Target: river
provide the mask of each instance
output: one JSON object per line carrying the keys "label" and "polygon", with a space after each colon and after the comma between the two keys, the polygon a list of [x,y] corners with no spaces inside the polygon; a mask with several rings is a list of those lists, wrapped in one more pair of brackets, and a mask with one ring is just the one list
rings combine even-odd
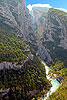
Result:
{"label": "river", "polygon": [[49,96],[50,95],[54,92],[56,91],[56,90],[60,85],[60,84],[56,79],[50,78],[50,75],[49,77],[48,73],[51,69],[43,62],[42,63],[44,64],[46,71],[46,76],[48,80],[51,80],[52,87],[50,89],[47,93],[47,94],[46,98],[45,96],[43,100],[46,100]]}

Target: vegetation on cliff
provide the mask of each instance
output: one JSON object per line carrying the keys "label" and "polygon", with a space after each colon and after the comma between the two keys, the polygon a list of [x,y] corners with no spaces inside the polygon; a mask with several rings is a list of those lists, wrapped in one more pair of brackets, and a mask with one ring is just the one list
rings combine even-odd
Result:
{"label": "vegetation on cliff", "polygon": [[67,69],[64,64],[63,62],[59,61],[55,62],[50,66],[51,69],[49,73],[49,74],[53,73],[51,74],[56,75],[56,79],[57,78],[60,83],[61,81],[61,83],[60,87],[55,91],[57,92],[55,92],[50,95],[48,100],[60,100],[58,99],[62,100],[66,100],[67,96]]}
{"label": "vegetation on cliff", "polygon": [[49,73],[50,75],[52,73],[58,75],[56,76],[60,78],[60,77],[64,78],[62,77],[67,76],[67,69],[64,64],[64,63],[60,61],[57,61],[53,63],[50,67],[51,69]]}
{"label": "vegetation on cliff", "polygon": [[13,99],[14,100],[18,99],[19,100],[23,99],[24,100],[30,100],[32,97],[33,95],[29,92],[35,90],[42,91],[43,89],[48,90],[49,90],[51,86],[50,82],[46,79],[46,75],[45,68],[44,66],[38,58],[39,57],[34,56],[34,59],[29,61],[25,63],[23,67],[20,69],[15,68],[15,67],[11,69],[5,69],[4,67],[4,69],[0,71],[0,89],[9,89],[9,92],[5,95],[3,96],[2,94],[4,93],[0,93],[1,98],[4,100],[3,98],[5,98],[5,100],[7,100],[6,98],[10,99],[9,100]]}
{"label": "vegetation on cliff", "polygon": [[29,49],[29,47],[26,43],[25,45],[25,42],[24,42],[19,39],[14,35],[13,34],[2,29],[0,29],[0,62],[5,61],[10,61],[15,62],[24,61],[27,57],[29,52],[23,52],[28,49]]}
{"label": "vegetation on cliff", "polygon": [[0,72],[0,90],[3,90],[1,91],[0,92],[0,99],[3,100],[8,100],[6,99],[13,100],[11,99],[16,100],[16,99],[20,100],[22,99],[25,100],[30,100],[36,93],[33,95],[29,92],[35,90],[40,92],[41,91],[44,89],[47,90],[49,90],[51,86],[50,82],[47,80],[46,75],[45,68],[43,64],[41,62],[39,58],[33,55],[33,59],[31,61],[31,59],[26,61],[25,63],[24,62],[24,60],[28,59],[29,54],[31,53],[30,48],[27,44],[19,39],[13,34],[8,31],[7,31],[4,29],[0,29],[0,62],[6,61],[6,63],[9,62],[15,63],[16,62],[20,62],[18,63],[22,62],[23,63],[25,64],[24,65],[21,64],[21,68],[16,68],[18,67],[13,66],[13,68],[6,69],[8,68],[4,66],[4,69],[1,69]]}
{"label": "vegetation on cliff", "polygon": [[[51,56],[51,58],[54,60],[52,61],[61,60],[59,61],[64,62],[64,65],[67,66],[67,65],[66,61],[67,63],[67,54],[66,43],[66,39],[67,27],[66,29],[67,25],[67,13],[60,10],[51,8],[50,10],[49,8],[48,15],[47,21],[48,20],[46,24],[47,24],[47,29],[44,33],[43,38],[43,42],[42,43],[44,47],[45,45],[46,49],[49,49],[48,53],[49,52]],[[45,38],[45,42],[44,40]]]}

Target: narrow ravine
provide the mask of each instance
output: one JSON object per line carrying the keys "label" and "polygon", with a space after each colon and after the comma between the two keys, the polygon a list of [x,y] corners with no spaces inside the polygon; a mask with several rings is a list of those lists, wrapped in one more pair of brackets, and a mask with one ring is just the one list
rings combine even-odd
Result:
{"label": "narrow ravine", "polygon": [[50,95],[54,92],[56,91],[56,90],[60,85],[60,84],[56,79],[50,78],[50,75],[49,77],[48,73],[51,69],[42,61],[43,65],[44,64],[46,71],[46,75],[47,79],[51,80],[52,87],[50,89],[47,93],[47,94],[46,98],[45,96],[43,100],[46,100],[49,96]]}

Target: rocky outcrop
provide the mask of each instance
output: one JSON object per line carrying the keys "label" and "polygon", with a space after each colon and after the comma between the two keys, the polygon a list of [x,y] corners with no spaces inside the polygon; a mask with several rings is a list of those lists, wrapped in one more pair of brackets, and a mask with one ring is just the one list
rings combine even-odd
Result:
{"label": "rocky outcrop", "polygon": [[64,12],[56,9],[51,8],[53,9],[51,9],[48,11],[48,15],[46,19],[46,23],[44,24],[46,24],[45,31],[43,34],[43,43],[42,41],[43,45],[47,48],[45,49],[49,49],[51,51],[49,53],[53,59],[57,58],[58,59],[65,62],[66,61],[67,51],[67,27],[66,29],[67,25],[67,13]]}
{"label": "rocky outcrop", "polygon": [[49,53],[48,52],[48,51],[42,44],[40,40],[38,47],[37,55],[39,56],[41,60],[46,62],[47,64],[48,62],[51,63],[52,61],[52,59]]}
{"label": "rocky outcrop", "polygon": [[34,33],[32,28],[31,27],[31,14],[30,16],[29,11],[25,6],[25,0],[1,0],[0,3],[0,26],[1,28],[5,28],[10,31],[12,32],[18,37],[25,40],[26,41],[30,42],[34,40],[35,40],[34,37]]}
{"label": "rocky outcrop", "polygon": [[[48,14],[48,12],[49,8],[47,7],[35,7],[35,5],[32,9],[31,13],[32,17],[32,26],[36,33],[38,38],[38,49],[37,54],[40,58],[42,60],[46,62],[46,63],[49,62],[49,63],[53,61],[52,60],[50,54],[47,52],[50,50],[46,49],[46,48],[42,43],[43,34],[45,30],[46,25],[46,21]],[[50,39],[52,39],[51,36]],[[44,39],[45,39],[45,38],[44,37]]]}
{"label": "rocky outcrop", "polygon": [[35,30],[38,36],[39,40],[39,44],[38,53],[41,59],[45,61],[51,62],[52,61],[51,59],[55,60],[55,58],[56,58],[65,62],[66,61],[67,51],[67,13],[63,12],[63,11],[51,8],[47,10],[41,7],[33,7],[32,9],[33,23],[33,27]]}
{"label": "rocky outcrop", "polygon": [[22,62],[20,63],[22,64],[18,64],[18,62],[11,63],[13,62],[9,62],[3,61],[5,62],[0,63],[0,71],[5,68],[6,69],[16,68],[21,69],[23,66],[24,68],[24,65],[25,63],[31,61],[29,60],[33,60],[34,56],[33,54],[29,54],[27,58]]}
{"label": "rocky outcrop", "polygon": [[[48,13],[48,15],[46,21],[45,34],[43,34],[47,36],[46,37],[46,41],[50,41],[55,42],[56,40],[54,39],[59,39],[58,42],[58,46],[60,46],[64,48],[65,49],[67,49],[67,33],[66,35],[67,31],[66,27],[67,25],[67,20],[66,22],[67,17],[67,13],[64,12],[56,9],[50,9]],[[46,34],[46,33],[47,33],[48,34]]]}

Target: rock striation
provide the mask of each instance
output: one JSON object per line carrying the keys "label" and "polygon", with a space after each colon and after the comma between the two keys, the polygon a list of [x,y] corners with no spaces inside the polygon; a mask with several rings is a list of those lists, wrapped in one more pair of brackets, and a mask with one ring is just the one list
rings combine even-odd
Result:
{"label": "rock striation", "polygon": [[[66,61],[67,53],[67,13],[62,11],[63,10],[60,10],[52,8],[48,9],[47,7],[47,9],[44,7],[33,7],[32,10],[33,22],[32,24],[34,25],[32,25],[36,32],[38,36],[39,45],[37,46],[39,47],[38,50],[39,54],[41,59],[46,61],[51,62],[53,60],[58,59],[64,61]],[[47,60],[45,59],[49,59],[49,61]]]}
{"label": "rock striation", "polygon": [[29,41],[30,42],[34,40],[33,34],[34,36],[33,32],[34,33],[32,28],[31,27],[31,14],[30,16],[28,8],[25,7],[25,0],[0,0],[0,26],[1,28],[5,28],[12,32],[18,37],[22,39],[24,39],[24,41]]}
{"label": "rock striation", "polygon": [[50,9],[47,7],[33,7],[31,12],[31,16],[29,13],[28,7],[27,9],[25,6],[25,0],[0,0],[0,28],[4,28],[9,31],[13,33],[18,37],[24,41],[25,41],[31,46],[31,50],[33,47],[37,53],[42,60],[49,62],[53,61],[54,58],[59,58],[59,60],[63,60],[63,58],[66,62],[67,52],[67,13],[63,12],[63,11],[51,8]]}
{"label": "rock striation", "polygon": [[43,43],[42,41],[43,45],[47,48],[45,49],[49,49],[49,53],[53,59],[57,58],[58,59],[65,62],[66,61],[67,53],[67,13],[63,12],[63,11],[51,8],[48,12],[48,15],[46,19],[46,24],[45,22],[46,25],[45,30],[43,34]]}

